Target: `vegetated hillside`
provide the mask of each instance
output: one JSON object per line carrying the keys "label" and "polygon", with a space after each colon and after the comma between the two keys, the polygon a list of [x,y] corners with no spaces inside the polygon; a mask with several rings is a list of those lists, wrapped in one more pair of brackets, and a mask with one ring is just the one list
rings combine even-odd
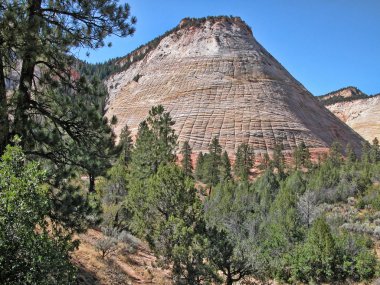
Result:
{"label": "vegetated hillside", "polygon": [[[349,145],[344,151],[339,143],[334,143],[329,154],[322,155],[315,163],[311,160],[310,151],[305,144],[300,144],[292,155],[293,160],[286,163],[282,145],[277,145],[271,158],[267,156],[263,161],[254,161],[257,154],[249,144],[239,144],[233,165],[215,136],[210,144],[207,153],[198,155],[195,169],[192,168],[192,149],[186,142],[180,150],[183,158],[178,162],[175,155],[178,144],[173,128],[173,120],[161,105],[151,108],[148,118],[141,122],[136,141],[132,146],[130,132],[124,129],[121,138],[121,157],[98,183],[98,191],[92,198],[99,203],[102,210],[101,228],[104,233],[92,232],[83,236],[84,244],[74,259],[83,269],[81,280],[92,280],[91,274],[107,283],[112,278],[120,278],[120,284],[134,280],[143,283],[152,279],[158,284],[158,278],[168,278],[176,284],[205,284],[201,280],[215,284],[249,284],[254,281],[266,282],[279,281],[289,284],[301,283],[334,284],[368,282],[378,277],[377,271],[378,259],[376,255],[380,230],[378,218],[380,214],[380,150],[378,142],[363,145],[362,156],[358,159]],[[261,175],[252,181],[252,169],[260,169]],[[131,232],[149,245],[150,251],[133,237]],[[134,266],[128,259],[136,260]]]}
{"label": "vegetated hillside", "polygon": [[[118,119],[114,129],[117,137],[125,125],[128,125],[133,135],[137,133],[139,122],[147,116],[149,109],[154,105],[162,104],[171,114],[175,122],[175,128],[181,144],[188,140],[195,153],[206,150],[213,137],[218,136],[221,144],[229,154],[233,154],[240,143],[245,142],[253,146],[258,153],[272,153],[276,143],[283,143],[286,152],[292,152],[302,141],[314,152],[326,151],[333,141],[339,139],[345,146],[350,140],[355,150],[359,151],[362,140],[357,134],[338,120],[329,112],[298,82],[254,39],[251,29],[238,17],[217,17],[197,20],[185,19],[176,28],[154,41],[151,45],[145,46],[118,62],[129,67],[125,70],[111,75],[105,80],[109,93],[106,109],[106,115],[110,120],[114,115]],[[135,61],[135,52],[139,60]]]}
{"label": "vegetated hillside", "polygon": [[[157,266],[155,257],[146,244],[131,235],[124,232],[116,238],[106,236],[102,232],[92,229],[83,234],[77,236],[80,242],[79,249],[72,254],[72,262],[79,268],[78,277],[78,284],[83,285],[126,285],[139,284],[144,285],[153,284],[162,285],[171,284],[170,275],[170,271],[162,269]],[[105,245],[109,244],[108,251],[103,259],[100,247],[101,243]]]}
{"label": "vegetated hillside", "polygon": [[330,93],[323,96],[318,97],[326,107],[340,119],[362,136],[362,137],[371,142],[375,137],[380,138],[380,120],[378,119],[380,116],[380,96],[377,94],[370,96],[362,92],[358,89],[354,87],[347,87]]}
{"label": "vegetated hillside", "polygon": [[352,86],[347,86],[349,87],[342,88],[338,90],[328,93],[324,95],[318,96],[318,99],[326,106],[334,104],[340,102],[351,102],[355,100],[368,98],[369,96],[357,88]]}

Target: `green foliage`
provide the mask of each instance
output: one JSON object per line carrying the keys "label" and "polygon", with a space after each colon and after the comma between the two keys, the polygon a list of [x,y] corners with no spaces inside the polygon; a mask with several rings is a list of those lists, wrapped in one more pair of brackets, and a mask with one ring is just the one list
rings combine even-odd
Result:
{"label": "green foliage", "polygon": [[244,143],[240,145],[239,144],[237,151],[235,155],[235,161],[234,170],[235,176],[236,176],[242,180],[248,180],[249,178],[250,171],[253,166],[254,162],[254,154],[253,147],[245,143]]}
{"label": "green foliage", "polygon": [[[125,204],[131,212],[129,228],[148,242],[160,261],[161,266],[172,266],[174,284],[197,284],[220,281],[217,272],[222,273],[227,284],[232,284],[248,276],[261,280],[275,279],[291,283],[304,282],[332,282],[350,279],[359,281],[373,278],[376,274],[377,262],[373,253],[373,245],[349,234],[343,233],[337,228],[332,229],[321,216],[321,203],[346,202],[348,197],[379,192],[371,191],[373,182],[380,180],[377,164],[350,159],[343,161],[340,144],[334,144],[330,154],[317,165],[311,167],[307,147],[301,144],[297,150],[300,169],[308,168],[307,172],[286,168],[281,145],[277,146],[273,158],[262,175],[252,182],[247,179],[234,180],[229,177],[230,167],[227,153],[222,151],[218,139],[214,138],[206,155],[199,154],[194,175],[213,189],[202,203],[193,180],[171,160],[175,145],[173,140],[173,147],[165,148],[165,139],[172,136],[161,134],[167,123],[161,124],[162,117],[156,109],[147,120],[141,124],[128,175],[128,191]],[[242,155],[247,148],[243,146],[239,149]],[[173,133],[169,127],[167,134]]]}
{"label": "green foliage", "polygon": [[260,209],[262,213],[262,215],[266,215],[268,213],[272,203],[274,200],[279,190],[279,183],[275,175],[271,171],[267,170],[268,171],[265,171],[263,175],[257,179],[254,185],[254,187],[256,190]]}
{"label": "green foliage", "polygon": [[40,170],[37,163],[26,163],[26,159],[20,147],[16,145],[12,147],[8,146],[0,162],[0,269],[0,280],[5,284],[73,284],[75,271],[69,260],[69,252],[73,250],[76,244],[71,241],[71,236],[66,234],[61,230],[60,225],[46,219],[53,210],[52,205],[49,200],[48,188],[42,184],[46,179],[45,172]]}
{"label": "green foliage", "polygon": [[136,141],[135,147],[132,153],[132,159],[130,165],[131,174],[133,178],[140,179],[145,179],[157,172],[158,167],[162,163],[167,163],[175,160],[175,156],[174,152],[177,146],[176,144],[177,138],[172,127],[175,123],[171,118],[169,113],[165,111],[163,107],[160,105],[156,107],[152,107],[146,120],[140,123]]}
{"label": "green foliage", "polygon": [[120,134],[118,147],[121,147],[121,156],[125,165],[127,166],[131,160],[132,153],[133,147],[133,141],[131,135],[131,133],[127,125],[125,125]]}
{"label": "green foliage", "polygon": [[211,187],[217,185],[219,181],[220,175],[221,158],[222,150],[217,137],[214,137],[212,141],[209,146],[209,153],[205,155],[204,160],[205,160],[204,165],[204,170],[203,181],[209,185],[211,190]]}
{"label": "green foliage", "polygon": [[128,221],[130,218],[131,213],[127,208],[124,202],[126,196],[128,192],[128,185],[127,168],[125,165],[124,159],[123,155],[111,169],[107,173],[107,179],[100,184],[100,198],[102,203],[103,217],[103,226],[108,227],[115,228],[119,231],[123,230],[128,229]]}
{"label": "green foliage", "polygon": [[225,275],[226,279],[226,285],[231,285],[235,282],[239,281],[248,275],[253,273],[253,269],[247,261],[247,253],[236,245],[236,240],[231,240],[230,236],[226,230],[218,230],[213,228],[208,230],[208,234],[210,243],[207,249],[208,253],[208,258],[213,265]]}
{"label": "green foliage", "polygon": [[196,179],[200,180],[201,181],[203,180],[204,166],[204,155],[201,151],[198,155],[196,163],[195,174]]}
{"label": "green foliage", "polygon": [[332,163],[334,167],[340,166],[343,161],[342,153],[343,151],[341,143],[337,141],[336,141],[331,145],[330,152],[328,158],[328,160]]}
{"label": "green foliage", "polygon": [[373,140],[371,148],[369,155],[370,157],[370,161],[373,163],[379,162],[380,160],[380,151],[379,142],[376,136]]}
{"label": "green foliage", "polygon": [[205,201],[205,215],[207,224],[209,228],[210,241],[209,258],[215,265],[225,275],[227,283],[234,282],[249,274],[260,280],[266,277],[263,273],[264,264],[260,249],[260,223],[262,222],[258,204],[255,203],[256,195],[246,182],[238,184],[232,180],[216,186],[210,198]]}
{"label": "green foliage", "polygon": [[356,161],[357,159],[356,154],[353,149],[350,143],[349,142],[346,146],[346,151],[345,149],[346,154],[346,158],[349,163],[352,163]]}
{"label": "green foliage", "polygon": [[182,158],[181,164],[184,172],[185,172],[186,175],[191,176],[192,176],[193,168],[192,163],[192,159],[191,157],[192,151],[188,141],[185,141],[183,145],[181,150]]}
{"label": "green foliage", "polygon": [[311,166],[310,155],[309,149],[307,147],[303,141],[302,141],[299,146],[297,146],[293,154],[294,162],[296,170],[302,167],[308,168]]}
{"label": "green foliage", "polygon": [[220,180],[221,182],[230,180],[232,179],[231,170],[231,164],[228,155],[226,151],[224,151],[221,157],[220,172]]}
{"label": "green foliage", "polygon": [[271,162],[273,167],[275,168],[280,176],[284,176],[285,166],[285,158],[282,151],[283,151],[284,147],[282,143],[276,143],[274,147],[273,153],[273,157]]}
{"label": "green foliage", "polygon": [[311,282],[332,282],[338,280],[344,280],[348,278],[357,281],[370,279],[375,275],[377,264],[375,253],[370,248],[371,246],[365,238],[346,233],[333,235],[329,227],[323,218],[319,218],[314,223],[305,242],[297,247],[294,254],[289,255],[290,280],[294,281]]}
{"label": "green foliage", "polygon": [[173,164],[160,165],[157,173],[150,177],[147,184],[144,197],[140,197],[139,205],[133,204],[134,199],[128,201],[133,209],[133,220],[134,230],[146,239],[158,257],[163,259],[162,264],[173,263],[173,270],[174,280],[176,284],[200,284],[201,280],[210,280],[214,278],[214,275],[209,264],[205,262],[206,250],[208,243],[207,237],[203,234],[205,230],[202,218],[202,213],[200,201],[196,194],[193,182],[179,167]]}
{"label": "green foliage", "polygon": [[97,77],[78,73],[78,62],[75,58],[75,50],[79,47],[87,49],[96,49],[104,46],[107,37],[112,34],[124,37],[133,34],[136,19],[130,16],[130,9],[128,5],[120,5],[114,0],[96,1],[50,1],[46,0],[28,1],[17,1],[11,0],[0,3],[0,155],[4,150],[4,146],[16,134],[22,137],[21,144],[28,159],[39,161],[46,172],[47,179],[50,186],[49,194],[55,210],[50,213],[50,218],[74,229],[81,230],[86,226],[84,219],[90,209],[87,198],[71,182],[76,171],[89,175],[89,192],[95,192],[95,177],[106,173],[116,155],[114,147],[114,137],[106,119],[103,119],[103,108],[106,89]]}

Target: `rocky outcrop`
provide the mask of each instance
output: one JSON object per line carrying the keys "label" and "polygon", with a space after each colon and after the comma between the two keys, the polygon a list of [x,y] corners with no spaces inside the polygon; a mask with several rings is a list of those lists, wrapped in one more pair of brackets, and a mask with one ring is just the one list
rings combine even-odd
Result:
{"label": "rocky outcrop", "polygon": [[370,142],[376,137],[380,140],[380,96],[378,95],[366,99],[362,99],[351,101],[344,102],[340,102],[326,106],[332,112],[340,119],[352,128],[364,138]]}
{"label": "rocky outcrop", "polygon": [[135,135],[139,124],[147,115],[150,108],[154,105],[162,104],[169,111],[176,122],[175,126],[180,143],[188,140],[194,152],[206,151],[213,136],[218,136],[222,147],[232,154],[240,143],[246,142],[254,146],[256,153],[271,152],[276,142],[282,142],[287,152],[291,151],[302,141],[314,151],[326,150],[335,139],[345,144],[349,142],[358,150],[363,139],[345,124],[338,119],[315,98],[276,61],[254,38],[251,30],[240,18],[220,17],[193,21],[186,20],[181,22],[180,26],[164,37],[140,60],[129,64],[127,69],[109,77],[106,82],[109,92],[106,110],[106,117],[117,116],[118,122],[114,131],[118,135],[126,123]]}
{"label": "rocky outcrop", "polygon": [[369,97],[369,96],[357,88],[355,87],[349,86],[329,93],[325,95],[319,96],[318,97],[319,100],[326,106],[337,103],[338,102],[348,102],[360,99],[364,99]]}

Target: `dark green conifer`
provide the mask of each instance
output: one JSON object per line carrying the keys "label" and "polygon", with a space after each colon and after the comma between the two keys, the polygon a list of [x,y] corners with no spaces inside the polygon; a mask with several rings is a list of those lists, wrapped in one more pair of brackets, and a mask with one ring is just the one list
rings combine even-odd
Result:
{"label": "dark green conifer", "polygon": [[204,156],[202,152],[201,151],[198,155],[196,163],[195,172],[195,177],[199,180],[203,180],[204,170]]}
{"label": "dark green conifer", "polygon": [[193,171],[192,160],[191,156],[192,152],[191,148],[188,141],[185,141],[182,147],[181,152],[182,156],[182,160],[181,162],[184,173],[188,176],[192,176]]}
{"label": "dark green conifer", "polygon": [[224,151],[221,158],[220,175],[220,180],[223,181],[227,181],[232,179],[231,170],[231,165],[230,160],[226,151]]}
{"label": "dark green conifer", "polygon": [[236,176],[243,180],[248,180],[249,178],[250,171],[254,164],[254,151],[252,147],[245,143],[244,143],[240,145],[239,145],[237,150],[235,159],[234,172]]}
{"label": "dark green conifer", "polygon": [[121,156],[123,159],[124,164],[127,166],[129,163],[130,162],[133,148],[133,141],[131,135],[131,133],[127,125],[125,125],[120,134],[119,146],[121,147]]}
{"label": "dark green conifer", "polygon": [[212,187],[218,184],[220,175],[220,171],[221,159],[222,149],[219,143],[218,137],[214,137],[211,142],[209,146],[209,152],[206,156],[205,161],[204,182],[208,184],[210,188],[210,192]]}

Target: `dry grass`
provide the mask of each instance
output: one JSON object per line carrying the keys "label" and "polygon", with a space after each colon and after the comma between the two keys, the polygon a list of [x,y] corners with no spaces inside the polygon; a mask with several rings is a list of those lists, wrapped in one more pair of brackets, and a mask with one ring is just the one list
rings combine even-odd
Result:
{"label": "dry grass", "polygon": [[126,250],[127,244],[119,242],[117,246],[117,250],[112,253],[103,260],[95,246],[96,242],[104,237],[102,232],[90,229],[86,234],[82,234],[77,237],[81,242],[79,249],[72,254],[73,263],[77,265],[79,269],[78,280],[81,285],[100,285],[145,284],[171,284],[169,271],[160,269],[155,267],[155,258],[145,245],[140,245],[134,253],[131,253]]}

